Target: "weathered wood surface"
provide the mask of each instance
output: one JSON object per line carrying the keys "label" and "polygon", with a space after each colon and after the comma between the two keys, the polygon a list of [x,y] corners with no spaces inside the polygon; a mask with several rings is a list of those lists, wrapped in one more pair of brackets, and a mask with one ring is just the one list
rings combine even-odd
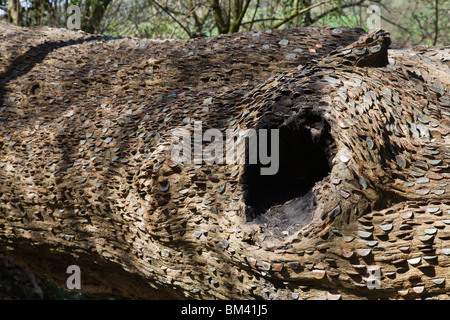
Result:
{"label": "weathered wood surface", "polygon": [[[0,23],[0,253],[12,261],[65,287],[67,266],[74,264],[82,269],[82,292],[90,295],[156,299],[177,298],[216,299],[411,298],[448,298],[450,253],[449,132],[450,128],[449,71],[449,48],[391,45],[386,58],[389,35],[382,32],[354,43],[364,32],[360,29],[311,28],[232,35],[186,41],[160,41],[108,38],[48,28],[23,29]],[[204,128],[280,128],[280,173],[272,177],[258,177],[253,166],[204,164],[190,166],[173,163],[169,157],[170,129],[185,127],[192,131],[193,121],[201,121]],[[380,268],[379,289],[368,289],[371,269]]]}

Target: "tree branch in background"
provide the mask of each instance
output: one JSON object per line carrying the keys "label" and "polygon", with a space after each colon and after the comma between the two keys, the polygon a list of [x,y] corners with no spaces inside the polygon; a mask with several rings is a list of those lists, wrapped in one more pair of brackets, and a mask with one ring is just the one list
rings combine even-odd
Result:
{"label": "tree branch in background", "polygon": [[244,6],[241,1],[237,0],[235,0],[235,4],[233,20],[230,27],[229,33],[234,33],[239,31],[243,18],[248,8],[251,1],[252,0],[246,0]]}
{"label": "tree branch in background", "polygon": [[240,7],[241,1],[242,0],[233,0],[232,11],[234,21],[235,20],[239,17],[241,10],[241,5]]}
{"label": "tree branch in background", "polygon": [[243,22],[242,23],[241,25],[245,25],[253,23],[268,21],[272,21],[281,20],[280,18],[273,17],[269,17],[267,18],[255,19],[255,20]]}
{"label": "tree branch in background", "polygon": [[192,12],[193,19],[194,17],[195,33],[192,35],[195,37],[202,36],[206,36],[204,32],[204,27],[207,20],[210,15],[210,13],[211,9],[209,7],[204,14],[204,15],[199,17],[197,14],[196,10],[198,9],[198,5],[196,8],[195,6],[191,12],[191,13],[186,16],[187,19],[191,14]]}
{"label": "tree branch in background", "polygon": [[232,6],[231,1],[233,0],[228,0],[228,7],[225,19],[226,21],[226,23],[229,27],[231,23],[231,19],[232,13],[231,15]]}
{"label": "tree branch in background", "polygon": [[438,39],[439,29],[439,23],[438,25],[439,19],[439,0],[435,0],[435,33],[433,43],[433,45],[436,45]]}
{"label": "tree branch in background", "polygon": [[[249,6],[252,0],[245,0],[245,2],[242,0],[238,0],[228,1],[228,14],[225,15],[223,8],[220,5],[219,0],[211,0],[211,9],[213,10],[213,14],[219,33],[223,34],[230,33],[238,32],[242,23],[242,21]],[[230,16],[232,12],[233,20]]]}
{"label": "tree branch in background", "polygon": [[303,9],[299,10],[298,1],[299,0],[296,0],[294,5],[294,9],[292,13],[277,23],[272,26],[271,29],[276,29],[300,15],[309,11],[314,8],[330,2],[337,1],[335,0],[325,0],[315,4]]}
{"label": "tree branch in background", "polygon": [[211,0],[211,7],[213,11],[213,15],[216,22],[216,25],[218,29],[219,33],[223,34],[228,33],[229,27],[230,27],[229,23],[225,23],[224,19],[223,18],[223,14],[222,9],[220,5],[219,0]]}
{"label": "tree branch in background", "polygon": [[83,30],[89,33],[98,33],[100,24],[107,7],[111,2],[111,0],[89,0],[85,2],[85,17],[88,22],[83,28]]}
{"label": "tree branch in background", "polygon": [[360,1],[352,3],[348,3],[340,6],[334,7],[320,14],[313,19],[311,20],[311,24],[317,23],[319,20],[334,12],[341,10],[345,8],[361,6],[362,7],[368,7],[367,5],[365,6],[361,5],[363,4],[365,0],[360,0]]}
{"label": "tree branch in background", "polygon": [[[257,0],[256,7],[255,5],[255,10],[250,23],[249,30],[252,30],[253,26],[256,16],[257,12],[259,8],[260,0]],[[242,22],[241,25],[243,24]]]}
{"label": "tree branch in background", "polygon": [[[103,33],[107,30],[113,25],[117,23],[116,22],[119,16],[120,10],[123,3],[123,0],[118,0],[114,2],[114,5],[108,6],[107,11],[105,11],[105,15],[111,18],[107,19],[103,19],[101,27],[100,32]],[[65,9],[64,12],[66,11]]]}
{"label": "tree branch in background", "polygon": [[166,9],[162,6],[155,0],[151,0],[151,2],[153,2],[155,4],[167,14],[168,14],[171,19],[176,23],[187,33],[190,38],[192,38],[192,35],[189,29],[188,29],[180,22],[176,19],[176,17],[171,14],[169,10]]}
{"label": "tree branch in background", "polygon": [[8,0],[8,5],[10,21],[15,24],[19,26],[23,25],[22,24],[21,11],[20,3],[20,0]]}
{"label": "tree branch in background", "polygon": [[401,29],[406,32],[410,32],[409,30],[398,24],[392,21],[387,18],[386,18],[383,16],[381,16],[381,19],[395,26],[396,27]]}

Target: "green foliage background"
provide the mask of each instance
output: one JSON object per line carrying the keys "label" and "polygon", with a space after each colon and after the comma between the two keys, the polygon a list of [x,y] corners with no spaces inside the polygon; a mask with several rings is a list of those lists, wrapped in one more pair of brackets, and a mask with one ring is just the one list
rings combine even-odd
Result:
{"label": "green foliage background", "polygon": [[[218,34],[218,28],[211,8],[212,0],[37,0],[20,0],[22,19],[25,26],[45,25],[56,27],[65,27],[68,16],[66,10],[69,5],[78,5],[82,10],[83,29],[86,31],[115,36],[134,36],[150,38],[161,38],[184,39],[199,36],[213,36]],[[410,44],[449,45],[449,18],[450,0],[422,0],[418,1],[402,0],[336,0],[332,1],[312,0],[250,0],[239,31],[261,31],[269,29],[277,22],[290,15],[296,8],[303,9],[320,2],[327,2],[284,23],[281,28],[313,25],[324,25],[353,27],[360,26],[367,29],[366,21],[368,16],[366,10],[369,5],[378,5],[381,11],[381,27],[390,31],[394,41],[412,43]],[[0,0],[0,19],[11,20],[8,14],[8,0]],[[226,0],[219,0],[225,18],[236,1]],[[92,13],[97,6],[102,8],[102,18],[97,21],[93,21]],[[242,6],[246,0],[237,1]]]}
{"label": "green foliage background", "polygon": [[[381,27],[390,31],[394,42],[401,42],[413,44],[449,45],[449,16],[450,0],[424,0],[420,1],[398,0],[337,0],[333,1],[307,0],[243,0],[237,1],[219,0],[223,19],[231,21],[237,17],[231,17],[232,3],[240,3],[242,13],[244,1],[250,1],[240,27],[240,31],[262,31],[270,29],[275,24],[292,15],[295,11],[302,10],[320,2],[327,2],[282,23],[281,28],[316,25],[344,26],[353,27],[360,26],[367,29],[368,14],[366,10],[369,5],[378,5],[381,11]],[[219,33],[218,23],[214,16],[211,4],[215,0],[37,0],[20,0],[21,25],[28,26],[46,25],[53,27],[65,27],[68,18],[67,9],[70,5],[76,5],[80,7],[83,14],[82,28],[87,31],[114,36],[134,36],[150,38],[175,39],[185,39],[200,36],[213,36]],[[52,294],[43,298],[56,299],[87,299],[88,297],[59,288],[46,281],[43,285]],[[8,6],[15,0],[0,0],[0,19],[14,22]],[[15,280],[8,269],[0,264],[0,275]],[[101,13],[99,18],[94,17],[96,10]],[[25,278],[19,274],[18,278]]]}

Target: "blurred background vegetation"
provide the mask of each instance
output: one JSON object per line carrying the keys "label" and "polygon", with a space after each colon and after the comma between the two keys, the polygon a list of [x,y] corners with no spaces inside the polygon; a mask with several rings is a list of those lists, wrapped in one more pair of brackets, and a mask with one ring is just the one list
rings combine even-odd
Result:
{"label": "blurred background vegetation", "polygon": [[360,26],[368,30],[368,22],[373,12],[368,6],[377,6],[379,10],[381,27],[390,31],[394,41],[414,44],[449,45],[449,16],[450,0],[423,0],[419,1],[401,0],[230,0],[0,0],[0,19],[24,26],[35,26],[44,25],[54,27],[66,27],[68,18],[73,12],[67,13],[67,8],[72,5],[77,5],[81,10],[81,29],[87,32],[116,36],[133,36],[149,38],[174,39],[183,39],[216,35],[222,33],[232,33],[240,31],[263,31],[269,29],[316,25],[347,26],[351,27]]}
{"label": "blurred background vegetation", "polygon": [[[22,26],[35,26],[66,27],[68,18],[74,13],[66,11],[70,5],[77,5],[81,11],[81,29],[87,32],[115,36],[131,36],[166,39],[185,39],[210,36],[241,31],[262,31],[270,29],[317,25],[343,26],[354,27],[359,26],[368,29],[374,6],[380,11],[380,27],[390,31],[394,42],[435,45],[449,45],[449,16],[450,0],[425,0],[419,1],[399,0],[218,0],[0,0],[0,19]],[[0,261],[0,299],[15,299],[19,298],[36,299],[85,299],[85,296],[55,287],[50,281],[40,279],[28,272],[16,267],[5,260]]]}

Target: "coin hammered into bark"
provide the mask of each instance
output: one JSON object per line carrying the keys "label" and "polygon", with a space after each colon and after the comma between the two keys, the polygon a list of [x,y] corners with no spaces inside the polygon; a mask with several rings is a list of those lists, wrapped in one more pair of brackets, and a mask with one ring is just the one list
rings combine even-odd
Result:
{"label": "coin hammered into bark", "polygon": [[[0,253],[64,287],[68,276],[62,270],[75,262],[81,266],[85,294],[140,299],[292,299],[325,297],[330,299],[448,297],[449,258],[449,130],[449,48],[393,45],[387,31],[321,27],[300,28],[175,41],[105,37],[42,27],[27,29],[0,23],[0,51],[0,83]],[[175,129],[185,129],[192,134],[196,120],[206,129],[278,129],[280,134],[280,166],[277,175],[262,177],[257,174],[263,165],[237,164],[180,163],[171,157]],[[370,290],[365,280],[373,264],[381,269],[381,290]],[[411,273],[420,273],[423,283],[409,283]]]}

